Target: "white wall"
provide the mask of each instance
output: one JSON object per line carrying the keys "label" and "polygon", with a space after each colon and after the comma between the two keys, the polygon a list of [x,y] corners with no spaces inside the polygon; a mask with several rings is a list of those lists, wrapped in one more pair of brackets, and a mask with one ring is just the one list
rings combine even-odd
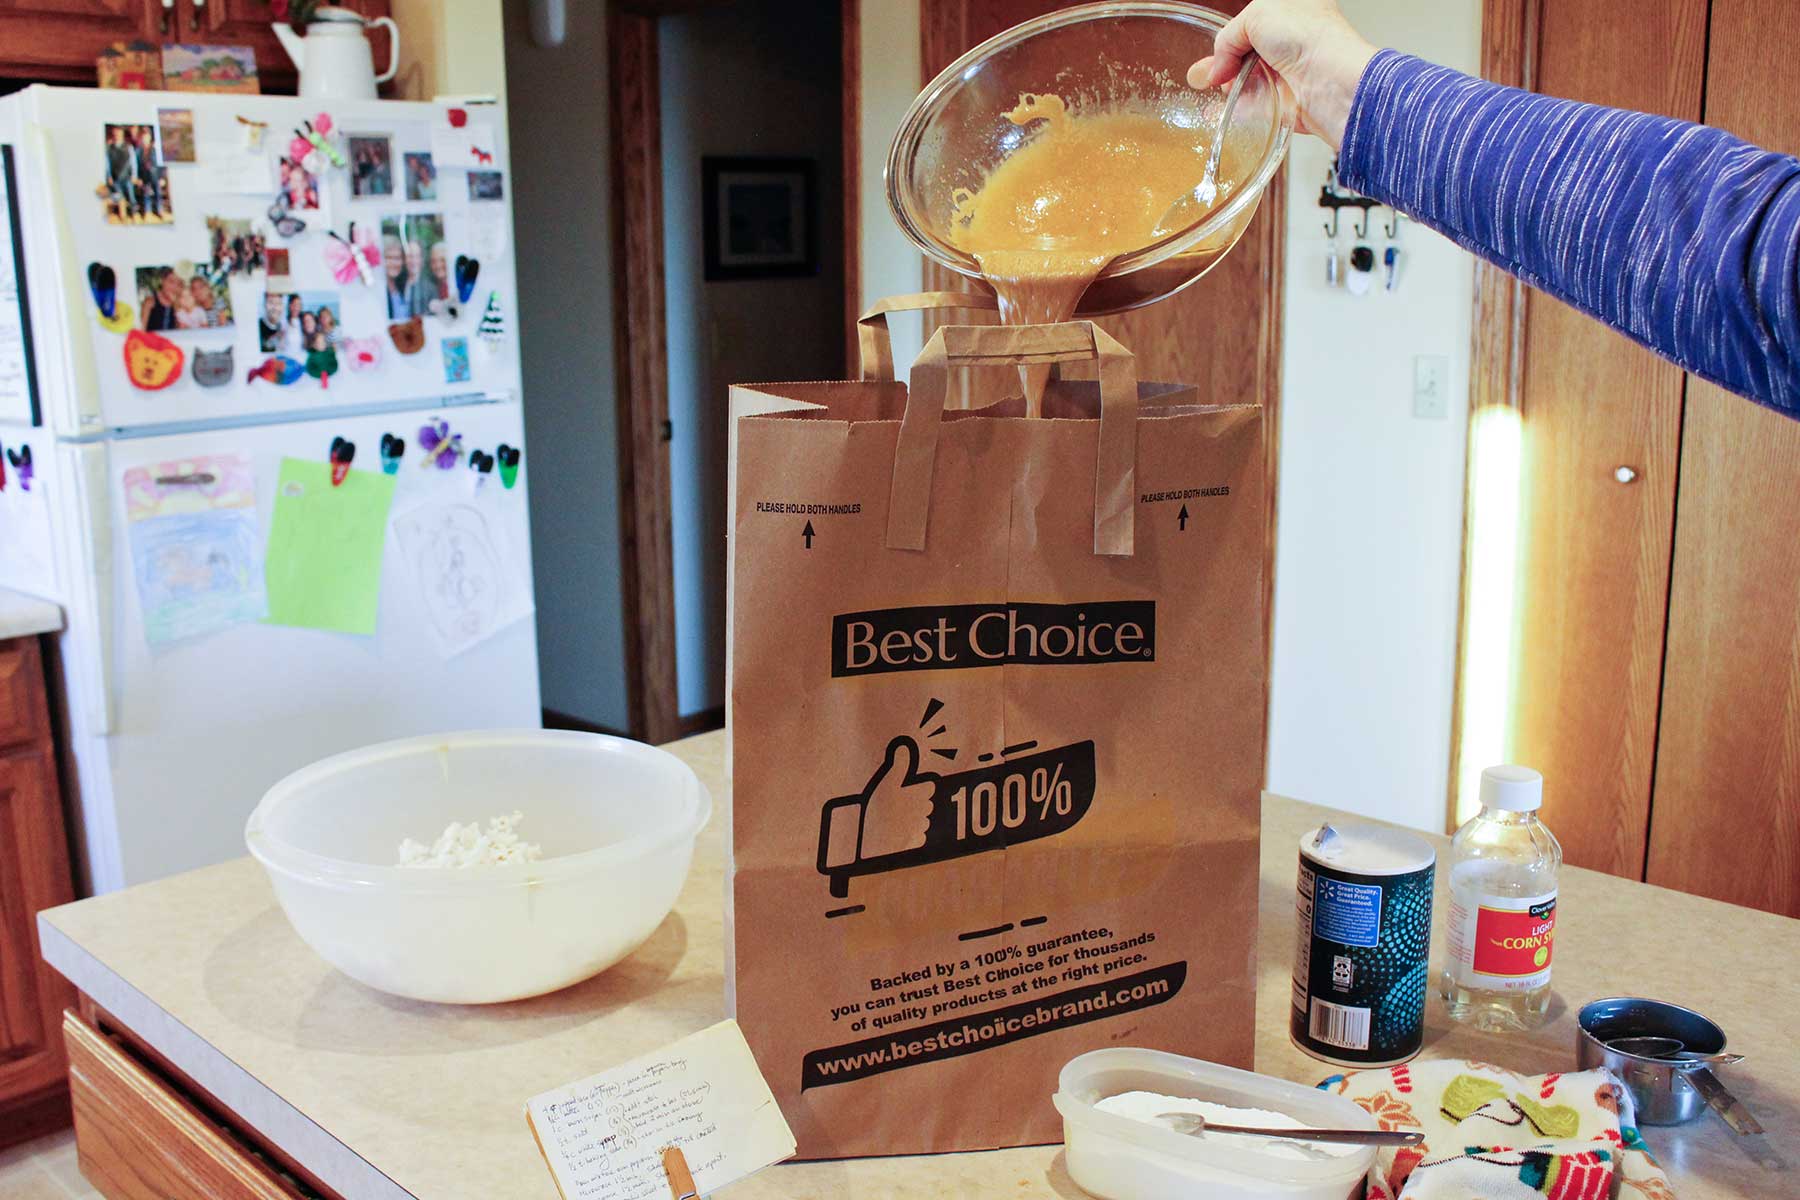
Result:
{"label": "white wall", "polygon": [[628,724],[623,635],[607,156],[608,134],[604,4],[569,4],[567,41],[556,49],[537,48],[529,38],[526,0],[504,0],[505,75],[508,95],[519,312],[542,705],[592,724],[623,730]]}
{"label": "white wall", "polygon": [[[1317,200],[1332,154],[1321,141],[1298,137],[1289,158],[1289,207],[1273,663],[1267,787],[1280,793],[1437,831],[1445,824],[1459,582],[1473,258],[1436,235],[1404,220],[1400,232],[1401,274],[1397,291],[1356,297],[1324,285],[1324,235]],[[1472,73],[1479,68],[1480,0],[1343,0],[1344,12],[1371,39]],[[1423,353],[1449,359],[1448,418],[1427,421],[1412,417],[1412,360]],[[1387,241],[1374,227],[1370,243],[1379,262]],[[1346,225],[1338,246],[1346,258],[1353,242]]]}
{"label": "white wall", "polygon": [[[902,233],[889,214],[884,173],[888,148],[906,109],[921,88],[921,56],[918,0],[862,0],[860,46],[862,91],[860,128],[861,290],[864,307],[878,298],[922,290],[923,256]],[[922,317],[917,314],[897,314],[890,318],[896,364],[903,373],[922,346]]]}
{"label": "white wall", "polygon": [[[724,704],[727,390],[732,383],[782,379],[826,379],[843,377],[843,283],[841,42],[837,0],[741,0],[663,18],[659,24],[659,84],[661,96],[665,271],[669,375],[671,504],[678,708],[684,716]],[[711,154],[812,158],[817,168],[819,273],[806,278],[704,281],[701,158]]]}

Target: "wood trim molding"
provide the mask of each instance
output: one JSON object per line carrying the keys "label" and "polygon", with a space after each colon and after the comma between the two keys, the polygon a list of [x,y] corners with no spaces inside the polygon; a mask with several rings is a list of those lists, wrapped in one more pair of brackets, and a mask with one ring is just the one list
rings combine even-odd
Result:
{"label": "wood trim molding", "polygon": [[1263,406],[1265,519],[1263,574],[1263,623],[1264,659],[1262,760],[1266,785],[1273,670],[1273,629],[1280,467],[1285,270],[1286,260],[1287,191],[1291,160],[1287,160],[1270,181],[1261,203],[1266,231],[1264,301],[1266,308],[1259,335],[1258,402]]}
{"label": "wood trim molding", "polygon": [[663,216],[657,19],[613,5],[608,9],[611,199],[616,392],[621,500],[621,568],[631,733],[655,744],[672,739],[679,731],[676,688],[670,470],[668,442],[667,350],[663,256]]}
{"label": "wood trim molding", "polygon": [[[1456,666],[1450,726],[1449,770],[1446,785],[1446,831],[1456,829],[1464,699],[1464,644],[1467,636],[1475,451],[1475,414],[1493,406],[1521,409],[1526,301],[1523,282],[1479,257],[1475,264],[1465,460],[1462,550],[1456,638]],[[1535,85],[1542,0],[1483,0],[1481,60],[1482,78],[1509,86],[1532,89]]]}
{"label": "wood trim molding", "polygon": [[840,0],[842,113],[841,120],[844,324],[846,378],[857,373],[860,357],[856,322],[862,311],[862,281],[861,238],[863,216],[861,202],[862,139],[861,134],[862,97],[860,72],[861,54],[861,0]]}

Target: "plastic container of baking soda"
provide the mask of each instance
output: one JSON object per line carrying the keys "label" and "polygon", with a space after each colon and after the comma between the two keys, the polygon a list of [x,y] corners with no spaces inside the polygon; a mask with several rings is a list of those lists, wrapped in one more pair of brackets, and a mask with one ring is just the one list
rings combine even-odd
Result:
{"label": "plastic container of baking soda", "polygon": [[1485,768],[1480,781],[1481,812],[1459,828],[1453,840],[1449,878],[1451,900],[1447,924],[1447,955],[1441,990],[1449,1016],[1488,1031],[1520,1031],[1543,1023],[1549,1009],[1557,904],[1557,877],[1563,859],[1560,844],[1539,817],[1544,783],[1540,772],[1524,766],[1506,765]]}

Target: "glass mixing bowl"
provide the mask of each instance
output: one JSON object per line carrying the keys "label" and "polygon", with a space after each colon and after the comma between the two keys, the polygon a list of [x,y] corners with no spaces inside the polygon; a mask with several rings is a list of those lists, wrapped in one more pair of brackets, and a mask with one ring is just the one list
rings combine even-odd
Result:
{"label": "glass mixing bowl", "polygon": [[[1212,53],[1214,39],[1229,18],[1190,3],[1144,1],[1095,3],[1056,11],[1018,25],[972,49],[938,75],[913,102],[895,135],[886,170],[890,209],[901,228],[930,258],[967,277],[982,278],[975,261],[951,242],[958,190],[978,191],[986,175],[1030,134],[1007,117],[1024,93],[1054,93],[1076,108],[1126,104],[1184,128],[1217,128],[1225,92],[1189,88],[1185,79],[1188,66]],[[1294,120],[1293,106],[1272,71],[1256,59],[1226,135],[1218,177],[1220,197],[1213,208],[1143,248],[1115,257],[1085,293],[1075,315],[1085,317],[1132,309],[1176,293],[1203,275],[1237,243],[1286,151]],[[1199,184],[1205,164],[1197,155],[1193,179]]]}

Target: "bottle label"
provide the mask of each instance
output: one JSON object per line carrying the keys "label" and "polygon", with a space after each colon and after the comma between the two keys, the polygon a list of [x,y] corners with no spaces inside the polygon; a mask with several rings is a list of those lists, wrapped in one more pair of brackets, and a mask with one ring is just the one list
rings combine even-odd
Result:
{"label": "bottle label", "polygon": [[1498,897],[1473,894],[1453,895],[1448,926],[1448,950],[1459,982],[1468,987],[1504,991],[1532,991],[1549,981],[1555,925],[1556,892],[1530,897]]}

